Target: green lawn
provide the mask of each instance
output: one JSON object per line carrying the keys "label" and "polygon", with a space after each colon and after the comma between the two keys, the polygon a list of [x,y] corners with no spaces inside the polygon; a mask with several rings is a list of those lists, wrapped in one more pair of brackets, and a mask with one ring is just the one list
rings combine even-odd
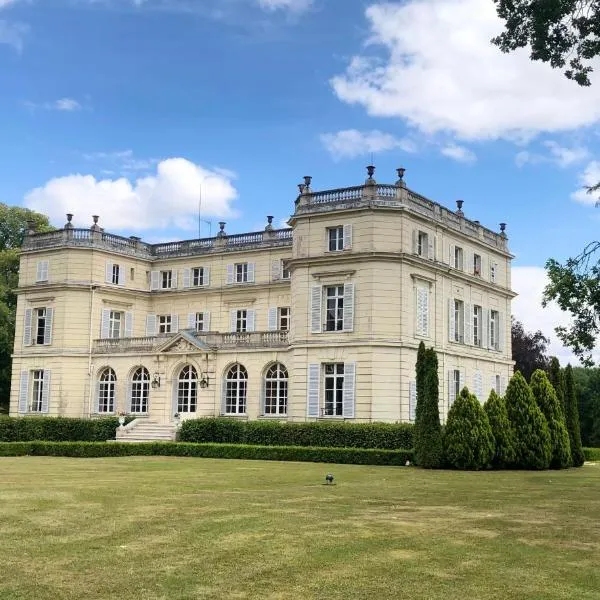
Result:
{"label": "green lawn", "polygon": [[[303,600],[318,599],[442,599],[446,600],[600,598],[600,464],[587,465],[581,469],[559,472],[431,472],[399,467],[374,467],[177,458],[137,458],[83,459],[22,457],[0,459],[0,599],[39,600],[116,598],[153,600],[198,598]],[[325,473],[335,474],[336,486],[323,485]]]}

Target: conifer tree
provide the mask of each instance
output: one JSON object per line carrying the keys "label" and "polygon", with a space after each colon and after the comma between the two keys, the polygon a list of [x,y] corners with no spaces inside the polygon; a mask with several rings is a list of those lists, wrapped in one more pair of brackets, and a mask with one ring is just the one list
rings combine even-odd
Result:
{"label": "conifer tree", "polygon": [[538,369],[532,374],[530,386],[533,394],[540,409],[544,415],[547,422],[551,440],[552,452],[551,467],[559,469],[571,467],[571,454],[569,437],[562,409],[558,399],[554,388],[543,370]]}
{"label": "conifer tree", "polygon": [[494,454],[495,444],[488,418],[482,406],[475,396],[465,387],[453,404],[449,412],[444,435],[444,448],[446,461],[457,469],[478,470],[486,468],[491,462]]}
{"label": "conifer tree", "polygon": [[418,465],[427,468],[440,468],[443,463],[442,433],[439,417],[439,388],[437,356],[432,347],[421,354],[422,363],[417,368],[417,377],[422,376],[421,391],[417,398],[416,417],[414,435],[415,459]]}
{"label": "conifer tree", "polygon": [[564,369],[565,393],[565,414],[566,424],[569,436],[573,466],[578,467],[582,466],[585,460],[582,447],[579,420],[577,394],[573,377],[573,372],[570,364]]}
{"label": "conifer tree", "polygon": [[545,469],[549,467],[552,455],[550,436],[546,419],[537,405],[531,389],[521,374],[518,370],[510,380],[506,392],[505,399],[508,416],[515,433],[515,459],[514,466],[525,469]]}
{"label": "conifer tree", "polygon": [[427,369],[426,347],[422,340],[419,345],[417,353],[416,372],[416,385],[417,403],[415,409],[415,427],[417,427],[420,421],[419,416],[420,410],[424,403],[417,400],[420,398],[424,398],[425,380]]}
{"label": "conifer tree", "polygon": [[506,468],[512,465],[515,461],[515,436],[514,431],[509,420],[504,398],[500,397],[492,388],[488,399],[484,405],[484,410],[487,415],[492,433],[495,443],[495,449],[492,461],[492,465],[497,468]]}
{"label": "conifer tree", "polygon": [[555,390],[558,401],[562,411],[566,418],[565,401],[564,374],[557,357],[551,357],[548,375],[549,380]]}

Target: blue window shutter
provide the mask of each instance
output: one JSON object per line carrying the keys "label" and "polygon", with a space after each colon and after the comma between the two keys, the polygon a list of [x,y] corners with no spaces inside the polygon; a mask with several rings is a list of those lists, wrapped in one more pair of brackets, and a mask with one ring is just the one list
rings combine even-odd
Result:
{"label": "blue window shutter", "polygon": [[189,268],[184,268],[183,271],[183,288],[189,288],[191,285],[191,269]]}
{"label": "blue window shutter", "polygon": [[51,370],[44,370],[43,375],[42,403],[41,412],[44,413],[49,413],[49,403],[51,395]]}
{"label": "blue window shutter", "polygon": [[188,313],[188,328],[191,329],[196,329],[196,313]]}
{"label": "blue window shutter", "polygon": [[228,264],[226,268],[226,274],[227,272],[226,279],[226,283],[229,284],[233,284],[234,282],[234,265],[232,264]]}
{"label": "blue window shutter", "polygon": [[146,317],[146,336],[155,336],[157,331],[157,318],[155,314],[148,314]]}
{"label": "blue window shutter", "polygon": [[171,332],[176,333],[179,331],[179,324],[178,315],[176,314],[171,314]]}
{"label": "blue window shutter", "polygon": [[33,310],[29,308],[25,310],[24,320],[23,343],[24,346],[28,346],[32,344],[32,332]]}
{"label": "blue window shutter", "polygon": [[53,315],[54,309],[49,307],[46,310],[46,317],[44,331],[44,345],[50,345],[52,342]]}
{"label": "blue window shutter", "polygon": [[270,307],[268,310],[268,331],[276,331],[278,327],[277,318],[278,311],[277,307]]}
{"label": "blue window shutter", "polygon": [[237,331],[237,310],[233,309],[231,310],[230,311],[230,331],[233,333]]}
{"label": "blue window shutter", "polygon": [[24,414],[28,412],[29,396],[29,371],[25,370],[22,370],[20,376],[19,400],[18,407],[18,413]]}
{"label": "blue window shutter", "polygon": [[247,331],[249,332],[253,332],[255,331],[256,323],[256,317],[255,310],[247,310]]}
{"label": "blue window shutter", "polygon": [[204,267],[204,286],[206,287],[210,285],[210,267]]}
{"label": "blue window shutter", "polygon": [[311,293],[311,333],[320,333],[322,329],[321,317],[322,315],[322,286],[318,285],[312,286]]}
{"label": "blue window shutter", "polygon": [[250,283],[254,283],[255,281],[255,263],[248,263],[247,268],[248,278],[248,282]]}
{"label": "blue window shutter", "polygon": [[319,417],[319,412],[320,381],[320,364],[308,364],[307,389],[307,413],[308,417]]}
{"label": "blue window shutter", "polygon": [[355,392],[356,366],[356,362],[345,362],[344,365],[343,401],[343,414],[344,418],[355,418]]}
{"label": "blue window shutter", "polygon": [[151,275],[150,288],[151,291],[159,289],[160,273],[159,271],[151,271]]}
{"label": "blue window shutter", "polygon": [[112,283],[113,266],[113,262],[107,261],[105,265],[105,282],[108,283]]}

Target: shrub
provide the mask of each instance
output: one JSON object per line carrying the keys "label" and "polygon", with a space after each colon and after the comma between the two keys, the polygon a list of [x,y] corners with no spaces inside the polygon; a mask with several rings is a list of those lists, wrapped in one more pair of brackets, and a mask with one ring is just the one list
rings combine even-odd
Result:
{"label": "shrub", "polygon": [[0,441],[28,441],[35,440],[58,441],[104,441],[116,438],[116,429],[119,424],[117,418],[110,417],[95,419],[83,419],[60,417],[0,417]]}
{"label": "shrub", "polygon": [[566,425],[568,432],[573,466],[578,467],[582,466],[585,459],[582,448],[578,408],[578,403],[573,376],[572,366],[568,364],[564,371],[565,393],[565,415]]}
{"label": "shrub", "polygon": [[532,374],[530,386],[533,394],[539,407],[546,419],[550,435],[552,451],[551,467],[559,469],[564,468],[568,468],[571,464],[571,456],[569,436],[566,426],[562,408],[557,397],[555,390],[544,371],[538,369]]}
{"label": "shrub", "polygon": [[404,465],[407,460],[413,461],[413,452],[409,450],[392,450],[353,448],[332,448],[277,446],[254,446],[234,444],[199,444],[175,442],[126,443],[110,442],[43,442],[32,441],[0,443],[0,456],[49,456],[94,458],[99,457],[134,456],[170,456],[216,458],[313,462],[371,465]]}
{"label": "shrub", "polygon": [[562,409],[563,413],[566,417],[565,402],[565,390],[564,371],[560,369],[560,364],[557,357],[551,357],[548,374],[548,378],[556,393],[557,399]]}
{"label": "shrub", "polygon": [[439,388],[437,355],[432,348],[418,354],[418,362],[416,366],[417,377],[422,378],[421,384],[417,383],[417,389],[421,389],[421,396],[417,397],[414,443],[415,457],[417,464],[425,468],[440,468],[443,463],[442,431],[439,418]]}
{"label": "shrub", "polygon": [[444,434],[444,443],[445,457],[448,464],[458,469],[473,470],[485,469],[491,462],[494,454],[495,445],[488,418],[480,403],[474,395],[469,393],[468,389],[464,388],[453,404],[449,411]]}
{"label": "shrub", "polygon": [[586,461],[590,461],[599,462],[600,460],[600,448],[585,448],[581,449],[583,450],[584,457]]}
{"label": "shrub", "polygon": [[515,445],[514,432],[508,417],[505,401],[492,389],[490,395],[483,408],[488,418],[495,447],[492,459],[492,466],[499,468],[505,468],[515,462]]}
{"label": "shrub", "polygon": [[413,424],[364,423],[324,422],[291,423],[276,421],[242,421],[224,418],[204,418],[192,420],[187,420],[183,423],[179,432],[179,440],[185,442],[204,443],[209,442],[277,446],[348,447],[390,449],[413,448]]}
{"label": "shrub", "polygon": [[514,466],[525,469],[545,469],[549,467],[552,456],[552,450],[549,430],[544,416],[537,405],[530,388],[521,373],[517,371],[510,380],[506,392],[505,399],[508,416],[515,433],[515,459]]}

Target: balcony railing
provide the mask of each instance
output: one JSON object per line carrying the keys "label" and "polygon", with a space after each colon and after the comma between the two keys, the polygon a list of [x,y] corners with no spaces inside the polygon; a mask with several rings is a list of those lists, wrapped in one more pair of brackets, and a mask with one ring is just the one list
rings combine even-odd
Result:
{"label": "balcony railing", "polygon": [[[284,330],[260,332],[240,332],[230,333],[208,332],[196,332],[192,330],[185,331],[192,335],[206,346],[215,351],[236,348],[279,348],[289,346],[289,332]],[[168,335],[122,338],[98,339],[94,341],[93,350],[94,354],[106,354],[136,352],[146,352],[151,353],[165,344],[168,339],[173,337],[177,334],[166,334]]]}

